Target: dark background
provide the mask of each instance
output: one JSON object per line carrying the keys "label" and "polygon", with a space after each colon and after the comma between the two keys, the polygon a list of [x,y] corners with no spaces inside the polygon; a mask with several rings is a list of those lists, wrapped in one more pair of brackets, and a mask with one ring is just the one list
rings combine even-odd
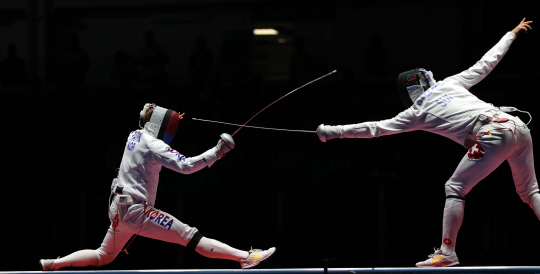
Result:
{"label": "dark background", "polygon": [[[391,118],[402,110],[394,84],[399,72],[420,66],[432,71],[438,81],[468,68],[524,18],[535,21],[532,2],[509,3],[503,6],[489,1],[455,1],[406,3],[402,1],[282,1],[278,0],[94,1],[0,1],[0,60],[7,59],[9,44],[17,49],[15,56],[2,62],[0,95],[3,111],[3,190],[2,247],[4,251],[0,270],[37,270],[37,260],[67,255],[77,250],[98,248],[110,223],[106,213],[110,186],[130,132],[138,128],[138,114],[146,102],[187,113],[171,146],[188,157],[197,155],[214,146],[223,132],[232,134],[238,127],[194,121],[191,117],[242,124],[267,105],[302,84],[336,69],[337,73],[300,90],[267,109],[248,124],[253,126],[313,130],[320,124],[347,124]],[[447,139],[425,132],[414,132],[367,140],[333,140],[322,144],[315,134],[274,131],[244,128],[234,137],[237,147],[212,167],[187,176],[163,169],[155,206],[198,228],[202,234],[240,249],[277,247],[277,253],[259,268],[323,268],[323,258],[333,259],[331,267],[411,267],[440,246],[442,216],[445,199],[444,186],[467,149]],[[540,223],[530,208],[516,195],[508,163],[504,164],[467,194],[465,221],[459,234],[457,253],[463,266],[540,265]],[[515,106],[537,117],[539,36],[536,29],[519,35],[502,62],[486,79],[470,90],[480,98],[495,105]],[[239,268],[238,262],[208,259],[184,247],[138,236],[126,253],[101,269],[164,269]],[[196,60],[208,63],[207,70],[189,68],[198,37],[206,39],[206,50]],[[160,56],[144,58],[144,34],[152,30]],[[253,28],[276,28],[279,36],[254,36]],[[535,140],[538,121],[529,124]],[[527,122],[527,115],[516,114]]]}

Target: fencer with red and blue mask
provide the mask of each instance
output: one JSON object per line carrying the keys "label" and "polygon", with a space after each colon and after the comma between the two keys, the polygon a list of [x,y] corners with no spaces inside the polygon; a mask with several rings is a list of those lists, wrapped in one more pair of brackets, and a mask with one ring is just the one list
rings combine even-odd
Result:
{"label": "fencer with red and blue mask", "polygon": [[170,144],[174,138],[177,132],[179,120],[179,116],[177,112],[166,108],[160,107],[154,104],[147,103],[144,107],[140,114],[140,118],[141,120],[148,111],[152,109],[153,110],[149,120],[150,126],[157,134],[156,138],[163,140],[165,143]]}
{"label": "fencer with red and blue mask", "polygon": [[[113,223],[108,232],[101,247],[97,250],[100,255],[100,265],[107,264],[115,258],[133,234],[155,239],[179,244],[185,246],[196,245],[202,236],[195,227],[191,227],[168,213],[154,207],[156,199],[160,172],[163,167],[182,174],[190,174],[212,165],[234,146],[234,139],[225,138],[229,143],[223,145],[224,139],[219,139],[218,144],[200,155],[192,157],[187,157],[173,148],[169,144],[176,135],[180,118],[177,112],[152,104],[148,102],[140,113],[139,125],[141,129],[133,131],[129,134],[119,170],[116,185],[113,181],[112,191],[115,195],[115,200],[111,203],[109,215]],[[149,110],[153,112],[145,124],[141,125],[142,119]],[[125,202],[116,198],[127,196]]]}
{"label": "fencer with red and blue mask", "polygon": [[[122,250],[127,253],[127,248],[137,235],[185,246],[206,257],[232,260],[240,262],[242,268],[252,267],[269,257],[275,250],[275,247],[265,251],[251,250],[250,252],[236,249],[219,241],[203,236],[196,227],[192,227],[170,214],[155,207],[159,178],[159,174],[163,167],[182,174],[190,174],[211,166],[236,146],[232,136],[226,133],[221,134],[217,144],[201,154],[193,157],[187,157],[171,147],[171,143],[177,132],[180,117],[177,112],[151,104],[145,104],[139,118],[139,129],[132,131],[127,138],[125,147],[117,178],[113,179],[109,211],[109,216],[111,223],[100,247],[96,249],[86,249],[77,251],[67,256],[53,260],[40,260],[43,270],[55,270],[66,267],[103,266],[113,261]],[[153,111],[145,125],[141,125],[142,119],[149,111]]]}

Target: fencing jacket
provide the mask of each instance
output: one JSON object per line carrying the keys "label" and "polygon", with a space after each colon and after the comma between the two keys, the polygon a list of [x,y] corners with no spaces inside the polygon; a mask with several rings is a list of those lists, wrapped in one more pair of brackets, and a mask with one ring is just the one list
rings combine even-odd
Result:
{"label": "fencing jacket", "polygon": [[173,149],[167,144],[161,140],[156,138],[157,133],[150,128],[148,122],[143,129],[134,131],[129,135],[124,152],[118,175],[118,186],[122,187],[123,194],[130,194],[134,200],[141,202],[146,201],[150,206],[154,206],[159,179],[159,173],[161,170],[162,166],[183,174],[189,174],[210,166],[222,157],[222,153],[215,147],[198,156],[188,158]]}
{"label": "fencing jacket", "polygon": [[496,45],[492,48],[475,64],[467,70],[438,82],[416,98],[411,98],[415,104],[391,119],[374,122],[367,122],[343,126],[340,138],[370,138],[410,131],[421,130],[441,135],[463,145],[468,134],[472,129],[480,113],[498,112],[499,110],[492,105],[480,100],[468,90],[487,76],[501,60],[516,37],[514,33],[508,31]]}

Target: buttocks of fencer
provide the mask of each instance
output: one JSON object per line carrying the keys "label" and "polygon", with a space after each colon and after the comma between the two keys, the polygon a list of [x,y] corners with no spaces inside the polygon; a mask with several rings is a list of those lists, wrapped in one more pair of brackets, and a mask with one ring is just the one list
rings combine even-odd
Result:
{"label": "buttocks of fencer", "polygon": [[471,147],[467,151],[452,176],[445,185],[445,191],[447,195],[456,195],[460,197],[465,197],[475,185],[488,175],[513,154],[516,142],[514,132],[506,127],[509,125],[502,125],[495,123],[490,123],[480,128],[479,132],[479,136]]}
{"label": "buttocks of fencer", "polygon": [[525,134],[530,134],[530,130],[526,124],[518,117],[514,117],[514,121],[516,125],[516,130],[518,133]]}

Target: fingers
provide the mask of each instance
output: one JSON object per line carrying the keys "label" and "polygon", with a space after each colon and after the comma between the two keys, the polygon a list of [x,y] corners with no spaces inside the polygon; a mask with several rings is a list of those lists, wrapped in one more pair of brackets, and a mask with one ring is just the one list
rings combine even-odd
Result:
{"label": "fingers", "polygon": [[519,28],[525,31],[525,33],[527,33],[528,29],[532,29],[532,27],[528,25],[524,24],[526,25],[524,25]]}
{"label": "fingers", "polygon": [[526,18],[522,18],[524,19],[519,23],[522,24],[528,24],[534,22],[532,21],[526,21],[525,22]]}
{"label": "fingers", "polygon": [[183,116],[186,114],[184,113],[180,114],[179,114],[178,118],[179,116],[179,119],[183,119]]}
{"label": "fingers", "polygon": [[526,21],[525,22],[526,18],[523,18],[523,19],[520,23],[519,25],[527,25],[533,22],[534,21]]}
{"label": "fingers", "polygon": [[516,28],[516,29],[520,31],[523,30],[526,34],[528,30],[532,30],[532,27],[528,24],[530,24],[534,21],[524,21],[526,20],[525,16],[520,23]]}

